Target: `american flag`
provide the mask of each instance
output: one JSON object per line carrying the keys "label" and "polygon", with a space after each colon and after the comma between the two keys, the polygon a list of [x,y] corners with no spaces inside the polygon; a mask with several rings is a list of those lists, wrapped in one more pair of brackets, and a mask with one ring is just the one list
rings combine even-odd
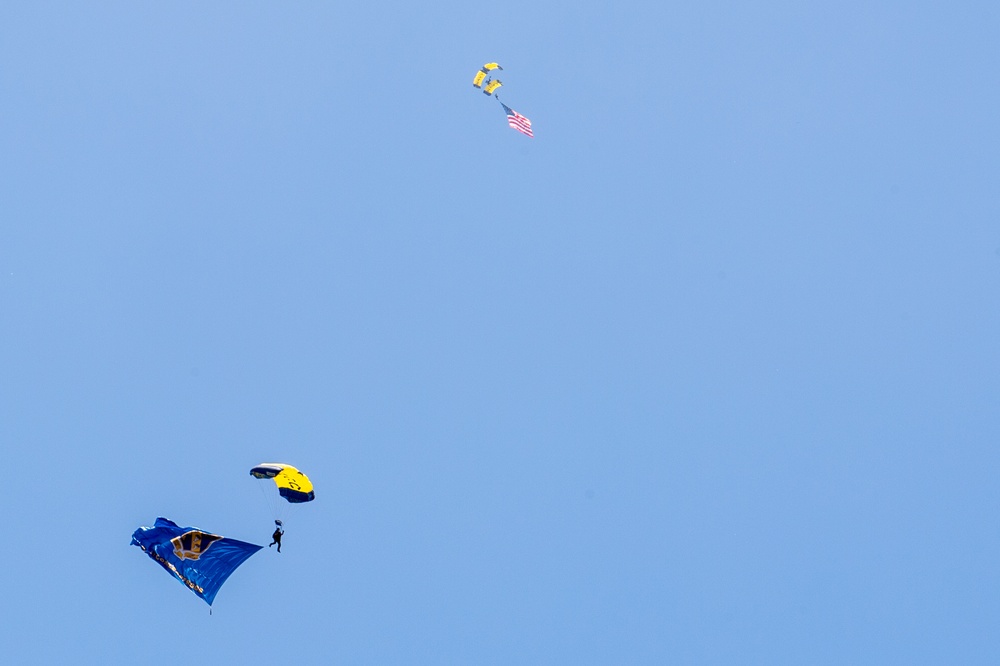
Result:
{"label": "american flag", "polygon": [[509,126],[526,135],[533,138],[533,133],[531,127],[531,121],[526,117],[520,114],[501,102],[501,104],[506,112]]}

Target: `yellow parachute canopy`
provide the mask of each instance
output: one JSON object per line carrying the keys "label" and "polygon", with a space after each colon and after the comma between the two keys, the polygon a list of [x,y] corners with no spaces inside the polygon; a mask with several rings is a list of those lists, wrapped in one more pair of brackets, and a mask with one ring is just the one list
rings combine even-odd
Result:
{"label": "yellow parachute canopy", "polygon": [[498,88],[502,86],[502,81],[495,79],[488,82],[483,89],[484,94],[490,95],[494,93]]}
{"label": "yellow parachute canopy", "polygon": [[483,66],[480,71],[476,73],[473,83],[474,87],[481,88],[485,79],[486,79],[490,72],[496,69],[502,70],[503,68],[498,63],[494,62],[492,63],[488,63]]}
{"label": "yellow parachute canopy", "polygon": [[312,484],[308,477],[293,466],[282,463],[262,463],[250,470],[250,474],[259,479],[273,479],[281,496],[291,503],[300,503],[312,501],[315,497]]}

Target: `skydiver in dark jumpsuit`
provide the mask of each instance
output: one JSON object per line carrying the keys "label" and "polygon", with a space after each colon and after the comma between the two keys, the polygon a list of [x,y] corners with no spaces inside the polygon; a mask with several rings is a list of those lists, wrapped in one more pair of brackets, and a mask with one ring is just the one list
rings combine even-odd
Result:
{"label": "skydiver in dark jumpsuit", "polygon": [[283,534],[283,530],[282,527],[278,526],[272,535],[273,542],[269,544],[269,547],[273,546],[277,543],[277,552],[281,553],[280,552],[281,548],[281,538]]}

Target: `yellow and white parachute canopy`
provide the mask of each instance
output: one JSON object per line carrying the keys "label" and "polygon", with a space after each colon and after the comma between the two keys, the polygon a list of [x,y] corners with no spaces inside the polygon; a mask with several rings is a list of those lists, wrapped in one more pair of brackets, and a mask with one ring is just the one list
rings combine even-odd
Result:
{"label": "yellow and white parachute canopy", "polygon": [[282,463],[262,463],[249,471],[251,475],[259,479],[273,479],[281,497],[291,503],[301,503],[313,501],[315,497],[312,484],[308,477],[293,466]]}

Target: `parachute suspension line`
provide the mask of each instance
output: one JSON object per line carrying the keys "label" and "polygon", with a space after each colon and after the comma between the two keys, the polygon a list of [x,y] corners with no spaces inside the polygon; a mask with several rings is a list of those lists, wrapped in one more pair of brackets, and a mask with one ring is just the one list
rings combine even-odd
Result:
{"label": "parachute suspension line", "polygon": [[272,519],[278,519],[278,514],[279,510],[278,505],[278,498],[276,493],[272,492],[270,487],[265,488],[265,485],[269,486],[273,486],[273,482],[269,479],[258,479],[257,485],[264,499],[265,505],[269,509]]}
{"label": "parachute suspension line", "polygon": [[271,498],[273,509],[273,520],[282,519],[284,512],[286,502],[284,500],[278,493],[276,488],[271,488],[270,498]]}

